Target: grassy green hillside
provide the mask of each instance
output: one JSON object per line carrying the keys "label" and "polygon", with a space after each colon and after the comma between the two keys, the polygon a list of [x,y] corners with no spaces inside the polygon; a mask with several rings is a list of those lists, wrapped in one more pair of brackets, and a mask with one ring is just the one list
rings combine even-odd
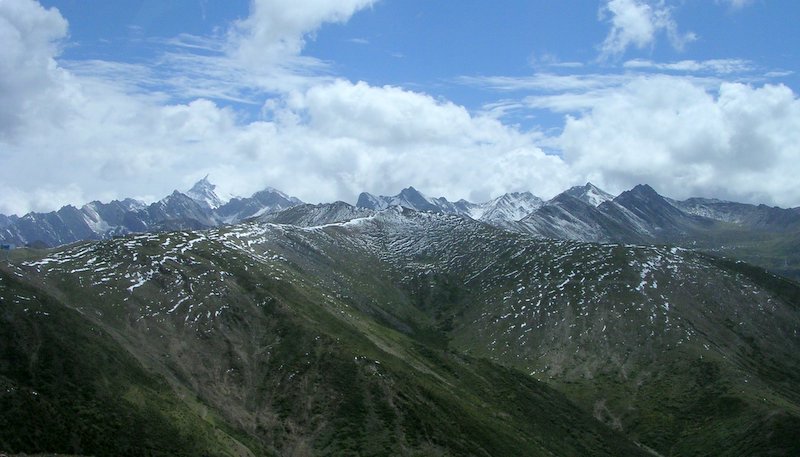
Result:
{"label": "grassy green hillside", "polygon": [[[271,263],[262,255],[248,257],[221,242],[207,239],[193,244],[191,252],[179,252],[197,234],[170,234],[125,241],[118,240],[76,247],[4,276],[5,329],[19,341],[39,334],[58,369],[25,361],[27,343],[16,343],[6,352],[2,374],[11,387],[34,389],[54,413],[50,422],[41,424],[30,415],[15,419],[18,410],[5,409],[1,418],[16,425],[1,432],[3,448],[15,452],[66,452],[96,455],[236,455],[418,455],[638,455],[642,452],[628,440],[590,417],[553,389],[516,371],[449,351],[384,325],[316,283],[317,278],[281,259]],[[46,430],[61,423],[75,424],[67,433],[44,436]],[[139,284],[139,272],[150,279],[129,291],[124,284]],[[48,378],[52,384],[32,382],[29,378]],[[15,275],[30,272],[27,284]],[[134,447],[133,436],[148,437]],[[26,376],[14,370],[27,366]],[[40,300],[44,292],[56,297]]]}
{"label": "grassy green hillside", "polygon": [[54,298],[21,282],[12,275],[2,272],[0,279],[0,402],[0,449],[8,451],[83,453],[90,455],[243,455],[234,439],[192,410],[191,404],[180,399],[162,379],[149,372],[103,330]]}

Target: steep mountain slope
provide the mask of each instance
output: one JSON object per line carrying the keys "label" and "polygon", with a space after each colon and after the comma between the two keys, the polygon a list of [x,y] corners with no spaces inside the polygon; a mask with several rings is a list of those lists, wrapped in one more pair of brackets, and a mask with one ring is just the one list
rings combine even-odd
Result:
{"label": "steep mountain slope", "polygon": [[[634,223],[634,218],[625,214],[623,209],[606,203],[601,210],[589,203],[563,192],[532,213],[520,220],[518,224],[508,226],[513,230],[548,238],[600,242],[606,242],[618,239],[625,239],[631,241],[638,241],[644,239],[647,233],[641,223]],[[608,215],[616,209],[622,214],[618,216]]]}
{"label": "steep mountain slope", "polygon": [[145,204],[139,201],[132,199],[127,199],[120,201],[115,201],[105,204],[98,201],[94,201],[84,205],[81,209],[86,223],[95,234],[118,235],[124,234],[125,230],[122,228],[132,224],[131,213],[135,213],[146,208]]}
{"label": "steep mountain slope", "polygon": [[651,234],[655,236],[668,237],[693,229],[693,225],[705,222],[701,219],[695,219],[679,210],[672,205],[651,187],[647,185],[637,185],[633,189],[623,192],[611,202],[624,208],[646,224]]}
{"label": "steep mountain slope", "polygon": [[[217,224],[213,214],[205,203],[201,203],[185,194],[174,190],[172,194],[159,201],[152,204],[143,210],[136,213],[131,217],[140,219],[141,227],[157,231],[187,229],[199,229],[213,227]],[[148,231],[145,229],[136,231]]]}
{"label": "steep mountain slope", "polygon": [[17,216],[11,215],[13,216],[8,216],[1,214],[0,215],[0,229],[4,228],[14,223],[18,218]]}
{"label": "steep mountain slope", "polygon": [[212,426],[213,417],[193,400],[179,397],[168,384],[145,368],[104,330],[42,289],[33,287],[7,271],[0,271],[0,400],[0,450],[9,451],[44,452],[59,451],[92,455],[249,455],[240,451],[246,448],[222,428]]}
{"label": "steep mountain slope", "polygon": [[516,227],[521,231],[552,238],[602,242],[648,242],[653,243],[678,242],[689,239],[693,241],[706,239],[706,231],[715,225],[714,221],[706,218],[685,213],[669,202],[649,186],[639,185],[610,200],[598,195],[609,195],[589,184],[584,187],[571,189],[557,196],[539,209],[522,220]]}
{"label": "steep mountain slope", "polygon": [[[800,424],[800,288],[754,268],[679,249],[537,240],[454,215],[416,212],[396,207],[377,213],[361,213],[353,220],[303,227],[254,222],[210,231],[143,235],[74,247],[13,267],[10,276],[52,296],[109,335],[147,369],[166,380],[176,392],[189,392],[243,437],[236,439],[277,453],[475,455],[637,455],[636,440],[664,455],[793,455],[800,451],[794,432]],[[342,204],[289,210],[289,214],[340,214],[357,209]],[[629,441],[587,419],[590,414],[627,436]],[[541,384],[537,379],[561,391],[566,398]]]}

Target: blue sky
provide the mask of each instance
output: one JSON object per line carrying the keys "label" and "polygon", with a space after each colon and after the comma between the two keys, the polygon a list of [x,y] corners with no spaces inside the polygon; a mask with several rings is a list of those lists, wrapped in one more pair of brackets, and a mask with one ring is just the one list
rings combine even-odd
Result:
{"label": "blue sky", "polygon": [[435,2],[428,0],[257,0],[251,1],[156,0],[0,0],[0,36],[9,44],[0,54],[0,213],[17,213],[130,196],[153,200],[208,175],[224,194],[248,195],[269,185],[312,202],[340,199],[353,203],[360,190],[391,195],[411,184],[429,195],[482,201],[508,191],[529,190],[547,199],[567,187],[591,181],[614,194],[643,182],[672,197],[704,196],[785,206],[800,206],[800,188],[793,179],[800,171],[800,102],[797,97],[800,3],[787,0],[589,0],[556,2],[541,0]]}

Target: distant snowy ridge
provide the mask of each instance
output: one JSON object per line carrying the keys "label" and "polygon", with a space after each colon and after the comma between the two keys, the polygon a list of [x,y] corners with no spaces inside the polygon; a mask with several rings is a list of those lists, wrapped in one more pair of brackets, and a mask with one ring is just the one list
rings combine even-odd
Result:
{"label": "distant snowy ridge", "polygon": [[298,199],[271,188],[255,193],[251,197],[224,199],[215,192],[216,186],[210,182],[207,176],[197,182],[185,193],[177,191],[149,205],[134,199],[116,200],[106,203],[95,201],[87,204],[79,209],[70,205],[49,213],[29,213],[21,217],[0,216],[0,241],[20,246],[29,245],[59,246],[79,241],[104,239],[131,233],[154,232],[169,230],[198,229],[212,228],[224,224],[234,224],[250,218],[284,210],[303,203]]}
{"label": "distant snowy ridge", "polygon": [[450,202],[445,197],[431,198],[426,196],[413,187],[408,187],[395,196],[376,196],[365,192],[359,195],[356,207],[374,210],[382,210],[392,206],[399,206],[417,211],[429,211],[460,215],[487,222],[498,222],[517,221],[539,208],[545,202],[529,192],[520,192],[508,193],[484,203],[473,203],[462,199],[456,202]]}
{"label": "distant snowy ridge", "polygon": [[639,185],[615,197],[591,183],[570,188],[547,202],[529,192],[507,193],[481,204],[462,200],[452,202],[443,197],[431,198],[411,186],[392,196],[379,196],[363,192],[354,207],[343,202],[326,205],[311,205],[275,218],[271,216],[304,204],[301,200],[269,187],[248,197],[222,198],[206,175],[185,192],[176,191],[151,205],[132,199],[103,203],[95,201],[78,208],[67,206],[50,213],[29,213],[21,217],[0,215],[0,241],[21,246],[28,244],[56,246],[84,240],[103,239],[130,233],[155,232],[168,230],[205,229],[252,219],[305,226],[320,225],[361,217],[369,211],[381,211],[395,206],[421,212],[452,214],[479,221],[505,229],[541,237],[597,242],[676,243],[699,241],[704,237],[712,240],[717,230],[724,230],[720,223],[735,224],[749,231],[766,230],[770,232],[800,229],[800,211],[700,198],[677,201],[665,198],[648,185]]}

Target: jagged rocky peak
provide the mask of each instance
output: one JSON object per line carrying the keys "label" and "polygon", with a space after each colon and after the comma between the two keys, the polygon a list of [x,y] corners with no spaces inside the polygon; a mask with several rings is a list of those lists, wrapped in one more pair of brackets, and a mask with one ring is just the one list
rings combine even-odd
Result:
{"label": "jagged rocky peak", "polygon": [[208,174],[206,176],[194,184],[194,186],[185,194],[199,203],[212,209],[215,209],[221,206],[225,203],[222,198],[219,197],[215,191],[216,185],[212,184],[208,179]]}
{"label": "jagged rocky peak", "polygon": [[623,192],[618,198],[625,196],[626,199],[633,198],[640,200],[652,200],[661,202],[662,201],[666,202],[666,199],[648,184],[638,184],[630,190]]}
{"label": "jagged rocky peak", "polygon": [[676,209],[668,201],[650,186],[646,184],[638,184],[631,189],[623,192],[612,201],[630,209],[630,206],[643,205],[656,205],[660,207],[667,205],[670,209]]}
{"label": "jagged rocky peak", "polygon": [[613,201],[631,210],[641,209],[646,208],[650,211],[659,211],[665,214],[676,214],[681,212],[666,200],[666,199],[650,186],[646,184],[638,184],[630,190],[623,192],[617,197]]}
{"label": "jagged rocky peak", "polygon": [[411,199],[425,199],[421,192],[420,192],[412,186],[402,189],[399,195]]}
{"label": "jagged rocky peak", "polygon": [[614,199],[613,195],[599,188],[590,182],[587,182],[587,184],[583,186],[575,186],[564,192],[566,194],[590,204],[596,207],[603,203]]}
{"label": "jagged rocky peak", "polygon": [[[402,190],[398,196],[397,201],[392,203],[412,209],[427,211],[436,211],[441,210],[438,205],[424,195],[413,187],[411,186]],[[438,203],[449,203],[443,197]]]}
{"label": "jagged rocky peak", "polygon": [[375,210],[380,210],[385,209],[386,203],[379,197],[372,194],[366,192],[362,192],[359,196],[356,205],[356,207]]}

